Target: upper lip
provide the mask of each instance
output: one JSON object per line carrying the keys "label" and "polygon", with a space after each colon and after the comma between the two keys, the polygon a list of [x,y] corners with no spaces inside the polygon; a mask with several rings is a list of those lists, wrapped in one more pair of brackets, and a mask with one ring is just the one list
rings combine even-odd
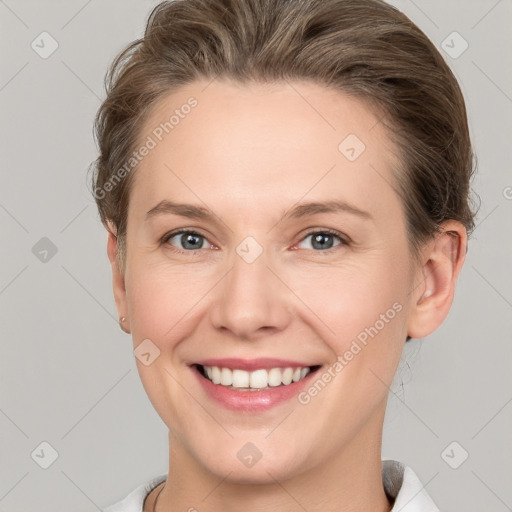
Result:
{"label": "upper lip", "polygon": [[190,365],[213,366],[231,369],[239,369],[247,371],[252,371],[260,369],[285,368],[289,367],[294,368],[300,367],[303,368],[310,367],[315,365],[297,361],[275,358],[260,358],[252,359],[230,358],[211,358],[192,362]]}

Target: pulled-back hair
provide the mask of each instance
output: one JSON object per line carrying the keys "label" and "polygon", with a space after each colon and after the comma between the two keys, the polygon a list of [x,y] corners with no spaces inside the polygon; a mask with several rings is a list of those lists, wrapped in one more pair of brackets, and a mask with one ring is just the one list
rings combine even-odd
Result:
{"label": "pulled-back hair", "polygon": [[381,0],[175,0],[159,3],[150,14],[144,36],[130,44],[115,58],[105,78],[107,96],[98,111],[95,122],[95,135],[100,154],[93,164],[92,190],[104,225],[111,221],[117,230],[119,267],[124,273],[125,264],[127,216],[131,185],[136,168],[112,186],[112,180],[133,152],[140,137],[140,131],[151,110],[160,99],[184,85],[202,79],[227,78],[243,83],[307,80],[344,92],[369,103],[376,109],[398,151],[401,166],[394,172],[406,214],[409,239],[415,253],[427,238],[439,231],[439,224],[448,219],[460,221],[470,234],[474,226],[474,216],[470,204],[470,183],[473,172],[473,158],[463,95],[453,74],[439,52],[422,31],[400,11]]}

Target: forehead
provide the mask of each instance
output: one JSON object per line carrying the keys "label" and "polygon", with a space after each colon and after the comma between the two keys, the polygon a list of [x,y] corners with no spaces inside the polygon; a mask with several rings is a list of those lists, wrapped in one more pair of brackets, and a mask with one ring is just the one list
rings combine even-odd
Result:
{"label": "forehead", "polygon": [[290,82],[242,85],[227,81],[200,81],[189,84],[164,97],[155,105],[140,132],[140,146],[151,140],[152,148],[138,165],[129,206],[141,214],[161,199],[172,198],[178,193],[181,200],[210,202],[239,210],[240,216],[254,209],[261,211],[287,202],[294,203],[306,195],[309,200],[325,199],[356,198],[360,207],[385,208],[388,202],[395,199],[393,168],[396,164],[395,152],[377,112],[364,102],[337,91],[309,82]]}

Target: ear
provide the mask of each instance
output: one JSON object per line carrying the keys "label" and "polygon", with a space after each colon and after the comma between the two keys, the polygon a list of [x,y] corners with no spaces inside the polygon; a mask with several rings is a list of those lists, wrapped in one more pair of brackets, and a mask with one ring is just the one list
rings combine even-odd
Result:
{"label": "ear", "polygon": [[127,303],[126,298],[125,280],[123,275],[120,271],[118,266],[117,259],[118,246],[115,226],[109,221],[107,230],[108,234],[107,248],[107,252],[112,268],[112,279],[114,296],[119,319],[123,317],[127,320],[123,322],[119,321],[121,329],[128,333],[130,333]]}
{"label": "ear", "polygon": [[435,236],[435,239],[427,243],[421,252],[421,257],[414,288],[412,292],[413,300],[408,325],[408,335],[414,338],[423,338],[435,331],[442,323],[446,317],[452,304],[457,280],[465,259],[467,248],[467,235],[465,227],[459,221],[447,221],[441,225],[441,232]]}

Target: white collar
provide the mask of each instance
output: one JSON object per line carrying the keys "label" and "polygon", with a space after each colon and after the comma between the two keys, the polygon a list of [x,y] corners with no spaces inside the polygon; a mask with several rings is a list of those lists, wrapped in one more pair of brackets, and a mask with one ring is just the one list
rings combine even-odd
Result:
{"label": "white collar", "polygon": [[[382,463],[382,472],[384,489],[389,498],[395,501],[391,512],[439,512],[439,510],[427,493],[424,487],[412,469],[399,462],[385,459]],[[103,510],[103,512],[143,512],[143,504],[146,497],[153,489],[166,480],[168,474],[161,474],[138,487],[121,501]]]}
{"label": "white collar", "polygon": [[426,491],[420,480],[411,468],[399,462],[385,459],[382,463],[382,472],[384,489],[389,498],[395,501],[391,512],[439,512],[439,508],[434,503]]}

